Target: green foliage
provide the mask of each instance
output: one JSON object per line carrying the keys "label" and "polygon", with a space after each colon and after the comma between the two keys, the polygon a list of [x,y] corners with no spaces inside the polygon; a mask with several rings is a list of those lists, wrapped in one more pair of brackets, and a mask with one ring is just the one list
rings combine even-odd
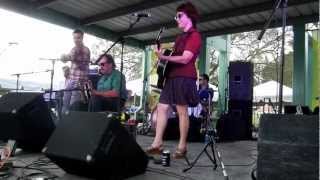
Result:
{"label": "green foliage", "polygon": [[[231,36],[231,47],[230,61],[236,61],[236,60],[252,62],[254,63],[254,85],[255,85],[271,80],[280,81],[278,80],[280,69],[278,65],[280,60],[281,40],[281,29],[277,28],[267,30],[260,42],[257,38],[260,32],[261,31],[255,31],[233,34]],[[291,28],[287,28],[286,32],[285,57],[284,81],[284,85],[292,87],[293,55],[292,50],[293,34]],[[210,70],[209,75],[211,84],[218,85],[218,59],[219,53],[214,49],[209,49],[209,62]]]}
{"label": "green foliage", "polygon": [[9,92],[9,90],[5,88],[2,88],[1,83],[0,85],[0,96],[5,94]]}
{"label": "green foliage", "polygon": [[[125,75],[127,80],[132,80],[140,78],[142,75],[142,50],[138,49],[126,45],[124,46],[123,63],[123,71]],[[102,39],[98,39],[98,43],[94,44],[91,48],[92,61],[95,62],[99,56],[100,55],[104,53],[113,43],[114,42],[104,40]],[[109,52],[114,58],[116,63],[117,69],[120,70],[121,56],[121,45],[117,43]]]}
{"label": "green foliage", "polygon": [[[264,79],[259,83],[263,83],[271,80],[278,81],[279,83],[278,76],[278,71],[280,74],[280,68],[278,65],[278,63],[272,62],[267,64],[266,64],[260,73],[261,73],[262,77],[264,77]],[[292,87],[292,83],[293,65],[293,53],[291,52],[285,56],[284,71],[284,85],[290,87]],[[258,81],[254,82],[257,83],[257,82]]]}

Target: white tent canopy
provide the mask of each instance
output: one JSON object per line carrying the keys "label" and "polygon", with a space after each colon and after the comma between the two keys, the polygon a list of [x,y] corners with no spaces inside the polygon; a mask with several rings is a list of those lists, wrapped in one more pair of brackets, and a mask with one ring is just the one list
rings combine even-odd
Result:
{"label": "white tent canopy", "polygon": [[143,82],[142,78],[140,78],[138,79],[132,80],[127,82],[126,85],[126,87],[127,89],[132,91],[134,96],[134,94],[135,94],[139,96],[141,96],[143,87]]}
{"label": "white tent canopy", "polygon": [[[270,99],[274,102],[277,101],[279,95],[278,90],[280,86],[281,85],[277,82],[272,80],[258,85],[253,88],[253,94],[255,103],[256,102],[264,99],[265,98],[272,98]],[[288,102],[292,102],[292,88],[288,87],[283,85],[283,101]]]}

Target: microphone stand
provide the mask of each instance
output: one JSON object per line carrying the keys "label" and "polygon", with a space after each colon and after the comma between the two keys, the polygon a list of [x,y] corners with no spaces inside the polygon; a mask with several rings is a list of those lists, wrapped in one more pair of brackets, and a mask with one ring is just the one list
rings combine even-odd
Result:
{"label": "microphone stand", "polygon": [[59,60],[60,59],[48,58],[40,58],[40,60],[47,60],[51,61],[52,65],[51,69],[50,72],[51,70],[50,83],[50,96],[49,100],[50,104],[52,102],[52,98],[53,84],[54,72],[55,62]]}
{"label": "microphone stand", "polygon": [[[123,62],[124,46],[125,40],[123,36],[120,36],[103,54],[104,55],[106,55],[114,46],[120,42],[121,44],[121,54],[120,71],[121,75],[120,82],[119,96],[118,111],[119,116],[121,113],[121,95],[123,79]],[[136,20],[132,23],[131,23],[126,31],[127,32],[129,32],[134,26],[136,24],[140,21],[141,17],[138,16]]]}
{"label": "microphone stand", "polygon": [[19,80],[21,73],[15,73],[17,74],[12,74],[12,76],[17,76],[16,81],[16,93],[18,93],[19,85]]}
{"label": "microphone stand", "polygon": [[[125,44],[124,43],[124,38],[125,37],[121,36],[105,51],[103,55],[106,55],[114,46],[120,42],[121,42],[121,45]],[[132,29],[134,25],[140,21],[141,17],[137,17],[137,19],[135,20],[136,21],[130,24],[128,29],[125,31],[127,32]],[[121,53],[123,53],[122,51]]]}
{"label": "microphone stand", "polygon": [[273,10],[270,16],[260,33],[258,37],[258,40],[261,40],[266,30],[270,25],[271,20],[272,20],[275,13],[277,9],[281,8],[282,16],[282,42],[281,51],[280,66],[281,70],[280,75],[280,80],[279,95],[279,99],[278,114],[280,114],[282,113],[283,99],[283,84],[284,68],[285,64],[284,60],[285,52],[285,31],[286,23],[287,15],[286,17],[287,9],[287,1],[289,0],[277,0],[277,1],[274,6]]}
{"label": "microphone stand", "polygon": [[51,74],[50,81],[50,97],[49,100],[51,104],[52,101],[52,97],[53,83],[54,72],[55,60],[50,61],[52,62]]}
{"label": "microphone stand", "polygon": [[52,70],[46,70],[44,71],[30,72],[21,73],[11,74],[12,76],[16,76],[17,77],[16,80],[17,78],[16,83],[16,89],[15,89],[17,93],[19,89],[19,80],[21,75],[27,75],[39,73],[48,72]]}

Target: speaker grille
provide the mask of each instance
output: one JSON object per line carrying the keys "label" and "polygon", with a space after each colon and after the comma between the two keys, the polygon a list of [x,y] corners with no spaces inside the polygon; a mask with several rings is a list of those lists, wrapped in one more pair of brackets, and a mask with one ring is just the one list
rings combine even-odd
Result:
{"label": "speaker grille", "polygon": [[120,123],[114,114],[105,113],[83,112],[71,112],[68,114],[63,116],[62,120],[49,140],[46,147],[46,155],[59,166],[67,172],[84,176],[96,178],[111,179],[121,179],[145,172],[146,167],[148,163],[148,158],[144,152],[129,134],[125,128]]}
{"label": "speaker grille", "polygon": [[258,146],[258,156],[257,165],[258,179],[261,180],[270,179],[285,180],[290,179],[290,180],[313,179],[315,180],[319,178],[319,128],[319,116],[313,115],[285,115],[265,114],[260,117],[260,124]]}
{"label": "speaker grille", "polygon": [[253,64],[249,62],[236,61],[234,62],[230,62],[229,69],[229,99],[232,100],[246,100],[248,101],[253,99]]}
{"label": "speaker grille", "polygon": [[53,122],[47,105],[43,98],[43,93],[9,93],[0,98],[0,139],[5,140],[12,139],[17,140],[19,147],[27,151],[41,151],[55,127]]}

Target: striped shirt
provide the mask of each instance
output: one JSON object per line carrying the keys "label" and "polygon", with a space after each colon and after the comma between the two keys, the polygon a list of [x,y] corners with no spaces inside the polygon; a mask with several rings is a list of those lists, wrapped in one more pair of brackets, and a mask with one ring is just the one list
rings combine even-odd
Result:
{"label": "striped shirt", "polygon": [[84,45],[80,47],[76,47],[72,48],[71,53],[70,51],[71,62],[70,75],[70,79],[74,80],[78,80],[82,82],[87,80],[88,78],[89,67],[90,57],[90,50]]}

